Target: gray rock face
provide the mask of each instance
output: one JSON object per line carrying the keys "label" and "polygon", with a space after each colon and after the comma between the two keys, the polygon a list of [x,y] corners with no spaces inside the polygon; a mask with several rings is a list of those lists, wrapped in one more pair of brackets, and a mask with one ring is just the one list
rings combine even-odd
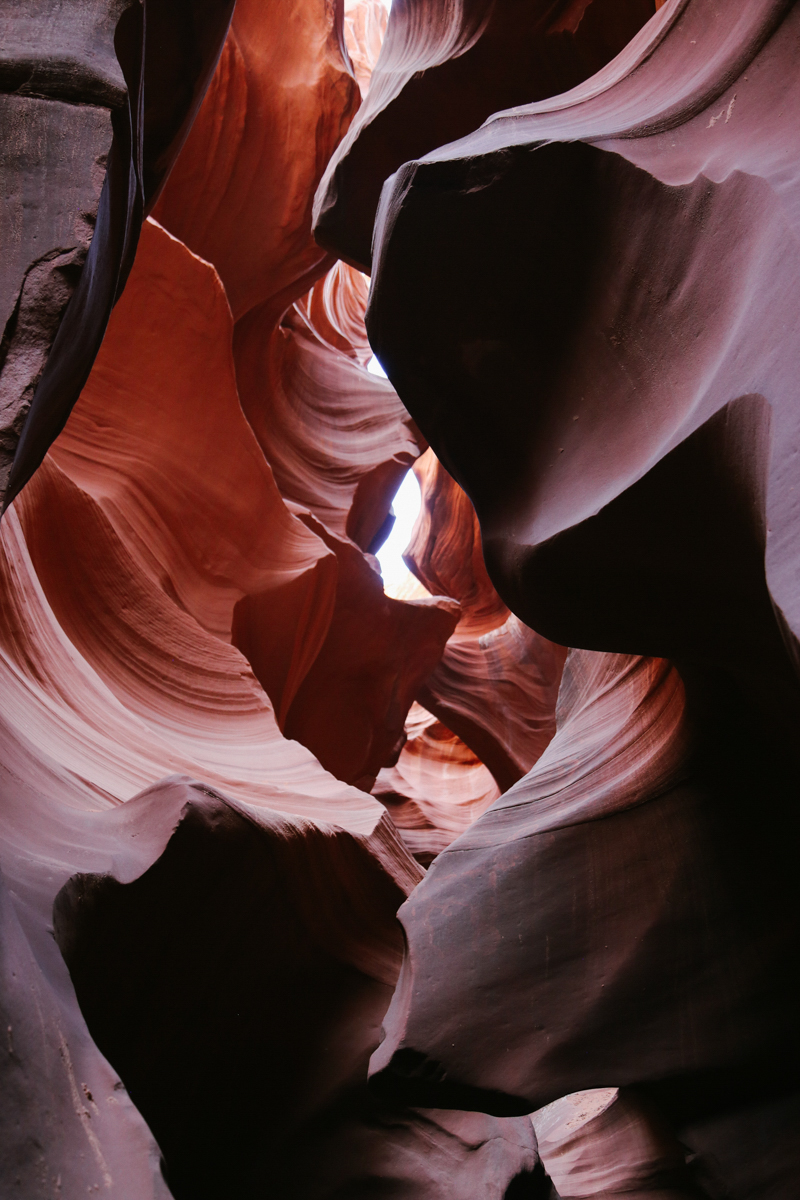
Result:
{"label": "gray rock face", "polygon": [[92,236],[112,133],[110,114],[105,108],[13,95],[0,95],[0,125],[5,133],[0,148],[0,187],[4,201],[0,209],[0,321],[3,331],[0,346],[0,491],[5,491],[18,440],[59,323],[79,278]]}
{"label": "gray rock face", "polygon": [[24,96],[43,97],[112,108],[122,106],[126,97],[125,83],[114,50],[114,30],[126,0],[13,0],[5,0],[0,13],[0,91]]}
{"label": "gray rock face", "polygon": [[[34,473],[65,422],[87,378],[103,338],[109,315],[128,278],[146,208],[154,203],[195,116],[213,72],[232,15],[232,0],[215,0],[205,5],[183,0],[154,4],[124,3],[47,4],[45,0],[28,0],[21,6],[7,6],[0,18],[2,123],[8,132],[2,165],[7,227],[2,230],[5,258],[0,285],[0,317],[5,322],[0,367],[6,366],[0,392],[0,491],[7,505]],[[55,261],[74,252],[69,261]]]}
{"label": "gray rock face", "polygon": [[4,494],[23,427],[63,314],[79,280],[93,234],[112,136],[111,111],[126,105],[127,90],[114,45],[114,32],[126,0],[9,0],[0,11],[0,179],[3,201],[0,211],[0,328],[0,494]]}

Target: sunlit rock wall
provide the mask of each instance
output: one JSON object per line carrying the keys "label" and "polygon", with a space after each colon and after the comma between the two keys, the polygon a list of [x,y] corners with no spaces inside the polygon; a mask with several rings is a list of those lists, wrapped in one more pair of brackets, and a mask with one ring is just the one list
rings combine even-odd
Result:
{"label": "sunlit rock wall", "polygon": [[[29,0],[0,14],[3,151],[0,385],[0,864],[0,1193],[28,1198],[375,1200],[797,1199],[800,1050],[797,1037],[799,612],[796,494],[798,6],[786,0],[529,0],[379,0],[107,4]],[[375,555],[392,525],[391,499],[410,468],[423,493],[401,587],[385,590]],[[375,351],[389,378],[366,369]]]}

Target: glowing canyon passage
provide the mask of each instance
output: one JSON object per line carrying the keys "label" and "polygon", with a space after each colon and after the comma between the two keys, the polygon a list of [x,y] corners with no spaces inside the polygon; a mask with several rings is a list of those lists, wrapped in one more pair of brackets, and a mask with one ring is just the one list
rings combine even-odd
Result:
{"label": "glowing canyon passage", "polygon": [[0,0],[0,1178],[1,1200],[799,1200],[800,1187],[800,2],[786,0],[306,0]]}

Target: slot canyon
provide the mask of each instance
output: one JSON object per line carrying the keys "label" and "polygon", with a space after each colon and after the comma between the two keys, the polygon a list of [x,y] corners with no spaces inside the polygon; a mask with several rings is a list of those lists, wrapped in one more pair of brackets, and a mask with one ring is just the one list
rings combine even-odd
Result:
{"label": "slot canyon", "polygon": [[0,1200],[799,1200],[800,1172],[800,0],[1,0],[0,46]]}

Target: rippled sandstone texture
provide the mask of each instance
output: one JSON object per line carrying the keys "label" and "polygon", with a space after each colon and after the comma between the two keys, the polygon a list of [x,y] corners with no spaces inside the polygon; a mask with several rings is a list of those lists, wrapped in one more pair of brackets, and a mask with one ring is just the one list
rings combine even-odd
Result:
{"label": "rippled sandstone texture", "polygon": [[495,111],[565,91],[591,76],[617,54],[656,10],[653,0],[531,0],[466,0],[462,4],[446,0],[402,0],[393,6],[381,54],[372,79],[368,97],[328,167],[315,206],[317,239],[346,260],[368,270],[371,259],[372,228],[383,181],[406,161],[452,141],[476,128]]}
{"label": "rippled sandstone texture", "polygon": [[[793,464],[797,443],[796,361],[798,92],[796,85],[797,5],[669,3],[606,69],[567,95],[494,115],[475,133],[403,166],[385,185],[375,228],[368,328],[376,353],[431,446],[476,505],[489,575],[508,608],[540,634],[572,647],[561,687],[556,735],[534,768],[440,856],[401,913],[409,948],[372,1071],[380,1095],[508,1113],[529,1111],[574,1091],[626,1084],[649,1098],[695,1155],[695,1177],[715,1195],[791,1196],[799,1180],[793,1124],[800,1071],[796,1033],[797,894],[791,847],[797,845],[798,564]],[[332,182],[320,205],[338,203]]]}
{"label": "rippled sandstone texture", "polygon": [[[82,286],[96,299],[90,258],[69,306],[82,334],[53,345],[19,446],[10,495],[34,464],[25,446],[55,442],[0,526],[2,585],[2,884],[0,1118],[0,1191],[34,1198],[98,1192],[121,1197],[306,1196],[373,1194],[496,1197],[536,1176],[535,1136],[528,1120],[388,1107],[367,1091],[366,1068],[400,967],[402,936],[394,911],[423,874],[369,787],[401,751],[407,712],[459,619],[457,598],[386,598],[370,551],[388,525],[391,493],[425,444],[388,383],[366,372],[365,279],[315,246],[309,212],[321,171],[360,101],[342,46],[342,14],[310,3],[270,11],[240,3],[205,100],[160,200],[152,184],[153,219],[127,205],[132,265],[123,290],[114,248],[103,243],[103,199],[90,250],[99,270],[118,273],[92,313],[78,312]],[[20,301],[6,367],[21,344],[34,367],[3,378],[18,400],[41,367],[69,292],[62,290],[49,327],[32,329]],[[8,169],[75,221],[94,198],[57,186],[11,146]],[[352,9],[348,24],[362,35],[362,81],[386,19],[381,7]],[[75,365],[95,362],[79,397],[54,383]],[[88,169],[63,139],[57,148],[80,182]],[[52,383],[58,412],[39,401]],[[40,287],[29,311],[43,313]]]}
{"label": "rippled sandstone texture", "polygon": [[[335,6],[296,0],[59,7],[36,0],[5,12],[0,84],[9,126],[2,400],[8,507],[0,533],[0,1192],[31,1197],[209,1198],[532,1200],[542,1198],[794,1200],[798,1191],[796,558],[795,551],[796,5],[773,0],[458,4],[400,0]],[[390,497],[413,465],[424,503],[406,558],[415,578],[387,596],[373,558],[391,525]],[[392,382],[369,373],[363,267],[372,269],[369,334]]]}

